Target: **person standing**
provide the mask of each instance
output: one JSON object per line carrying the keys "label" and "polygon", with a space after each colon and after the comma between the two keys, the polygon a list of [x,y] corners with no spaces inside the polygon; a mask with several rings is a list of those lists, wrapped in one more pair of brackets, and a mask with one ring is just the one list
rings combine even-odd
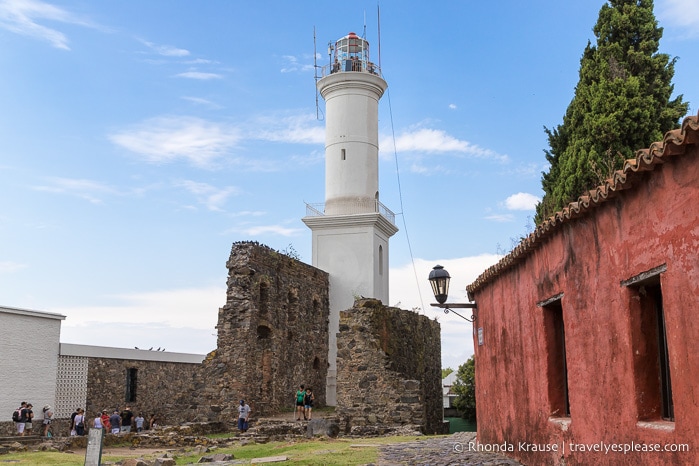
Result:
{"label": "person standing", "polygon": [[102,420],[101,413],[97,413],[97,416],[94,418],[93,423],[93,427],[96,429],[103,429],[104,427],[102,423]]}
{"label": "person standing", "polygon": [[137,432],[141,432],[143,429],[145,420],[143,416],[143,413],[139,412],[137,416],[136,416],[134,420],[136,427]]}
{"label": "person standing", "polygon": [[32,411],[33,406],[31,403],[27,403],[25,410],[26,414],[25,418],[25,422],[24,433],[31,435],[33,427],[33,419],[34,415],[33,410]]}
{"label": "person standing", "polygon": [[106,409],[101,412],[101,423],[105,431],[105,433],[110,433],[111,431],[110,417]]}
{"label": "person standing", "polygon": [[304,415],[304,420],[305,418],[304,407],[304,403],[305,391],[303,383],[296,392],[295,398],[296,412],[297,417],[296,420],[300,420],[301,415]]}
{"label": "person standing", "polygon": [[131,426],[132,422],[133,414],[128,405],[121,414],[121,432],[131,432]]}
{"label": "person standing", "polygon": [[52,420],[53,414],[54,414],[50,405],[45,405],[43,408],[43,436],[48,437],[50,425]]}
{"label": "person standing", "polygon": [[81,436],[85,436],[85,421],[86,423],[85,415],[85,411],[81,408],[79,408],[75,417],[74,420],[76,435]]}
{"label": "person standing", "polygon": [[239,415],[238,420],[238,428],[241,433],[247,432],[249,426],[248,422],[251,409],[248,404],[246,404],[244,400],[240,400],[238,408]]}
{"label": "person standing", "polygon": [[23,413],[26,409],[27,402],[22,401],[20,407],[14,412],[17,414],[13,414],[13,421],[15,421],[16,425],[17,432],[19,436],[24,436],[25,423],[22,419]]}
{"label": "person standing", "polygon": [[120,432],[121,422],[121,417],[118,410],[115,409],[113,413],[110,417],[109,420],[111,427],[111,433],[113,434],[117,434]]}
{"label": "person standing", "polygon": [[314,398],[314,393],[313,395],[312,391],[310,387],[306,389],[304,400],[304,416],[307,420],[311,420],[311,416]]}
{"label": "person standing", "polygon": [[80,408],[76,408],[74,412],[71,415],[70,432],[70,436],[74,436],[78,434],[77,433],[75,427],[75,418],[77,415]]}

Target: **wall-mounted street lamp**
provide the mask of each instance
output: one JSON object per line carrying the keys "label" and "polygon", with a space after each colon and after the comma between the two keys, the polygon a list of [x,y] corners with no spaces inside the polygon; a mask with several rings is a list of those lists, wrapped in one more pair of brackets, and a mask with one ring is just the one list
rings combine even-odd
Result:
{"label": "wall-mounted street lamp", "polygon": [[[428,279],[430,282],[435,298],[438,303],[432,303],[431,306],[444,309],[445,314],[450,312],[450,311],[467,321],[474,322],[477,317],[476,312],[477,307],[475,303],[446,303],[448,295],[450,276],[448,272],[440,265],[436,265],[430,273]],[[467,318],[453,310],[455,308],[467,308],[472,309],[472,313],[471,318]]]}

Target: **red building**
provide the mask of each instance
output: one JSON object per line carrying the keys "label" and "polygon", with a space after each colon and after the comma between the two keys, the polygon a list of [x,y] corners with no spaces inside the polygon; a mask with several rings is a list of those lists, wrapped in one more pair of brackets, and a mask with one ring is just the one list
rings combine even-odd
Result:
{"label": "red building", "polygon": [[479,449],[503,451],[529,465],[634,465],[699,464],[699,153],[699,116],[686,117],[680,129],[667,133],[663,141],[637,153],[614,177],[541,224],[508,255],[466,288],[478,306],[474,331]]}

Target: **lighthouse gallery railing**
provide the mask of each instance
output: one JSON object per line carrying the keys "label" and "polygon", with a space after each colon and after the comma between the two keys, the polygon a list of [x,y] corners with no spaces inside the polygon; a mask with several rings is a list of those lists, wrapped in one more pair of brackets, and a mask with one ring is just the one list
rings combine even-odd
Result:
{"label": "lighthouse gallery railing", "polygon": [[[341,203],[342,211],[343,211],[342,215],[350,215],[371,212],[369,211],[377,212],[395,226],[395,214],[379,201],[374,201],[366,202],[358,201],[356,202],[349,202]],[[325,203],[318,203],[312,204],[306,203],[306,216],[310,217],[325,216]],[[332,204],[337,208],[339,204]]]}

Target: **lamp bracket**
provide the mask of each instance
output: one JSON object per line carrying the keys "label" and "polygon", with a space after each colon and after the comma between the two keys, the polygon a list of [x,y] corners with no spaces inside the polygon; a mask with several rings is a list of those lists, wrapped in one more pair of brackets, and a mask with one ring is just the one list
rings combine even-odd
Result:
{"label": "lamp bracket", "polygon": [[[434,307],[438,307],[444,309],[444,313],[447,314],[450,312],[452,312],[463,319],[473,323],[477,317],[476,312],[477,307],[476,303],[445,303],[441,304],[437,303],[432,303],[431,306]],[[473,309],[472,314],[470,318],[464,316],[453,310],[454,308],[459,309],[464,308],[469,309]]]}

